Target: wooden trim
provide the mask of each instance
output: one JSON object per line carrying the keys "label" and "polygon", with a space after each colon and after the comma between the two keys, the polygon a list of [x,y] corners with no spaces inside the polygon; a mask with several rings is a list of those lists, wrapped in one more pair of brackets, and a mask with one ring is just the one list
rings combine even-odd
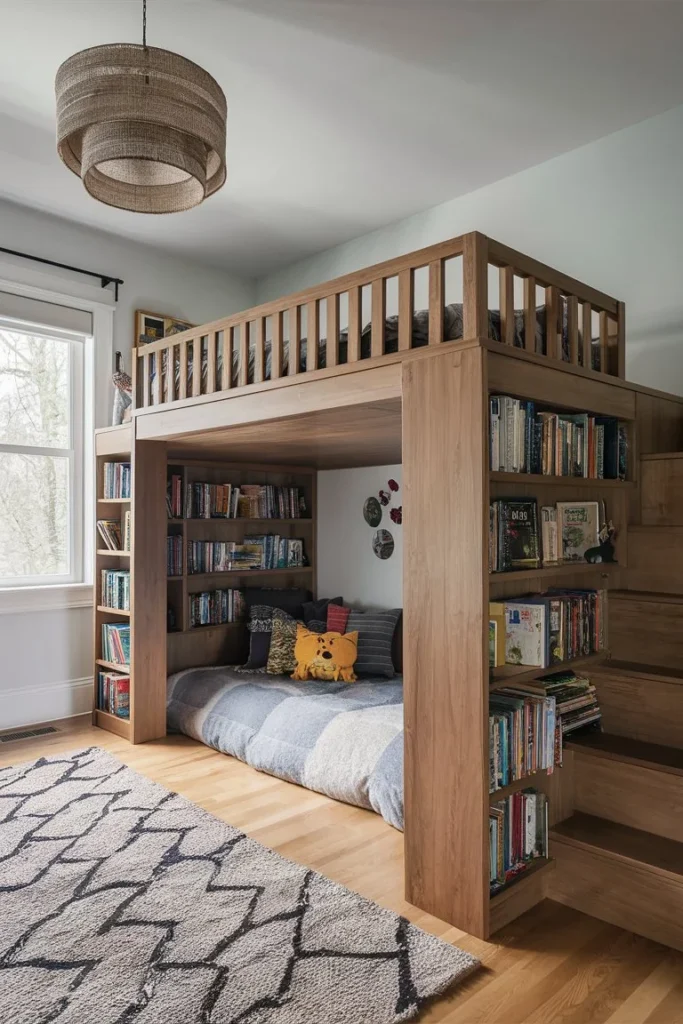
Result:
{"label": "wooden trim", "polygon": [[271,380],[279,379],[282,373],[283,357],[283,314],[280,310],[272,314],[272,330],[271,353]]}
{"label": "wooden trim", "polygon": [[299,305],[295,305],[289,308],[289,334],[288,357],[288,375],[291,376],[297,375],[300,371],[300,351],[301,329],[301,311]]}
{"label": "wooden trim", "polygon": [[313,299],[307,305],[307,321],[306,332],[307,336],[306,351],[306,371],[317,370],[319,364],[318,355],[318,348],[320,335],[319,314],[319,303],[317,299]]}
{"label": "wooden trim", "polygon": [[372,282],[371,291],[371,357],[377,357],[384,354],[386,311],[386,282],[383,277]]}
{"label": "wooden trim", "polygon": [[249,321],[245,320],[238,325],[239,333],[239,353],[238,382],[239,386],[246,386],[248,382],[249,356]]}
{"label": "wooden trim", "polygon": [[536,280],[532,275],[524,279],[524,346],[525,350],[532,353],[536,353],[536,338],[537,324],[536,301]]}
{"label": "wooden trim", "polygon": [[488,309],[488,238],[475,232],[465,236],[463,251],[463,338],[489,338]]}
{"label": "wooden trim", "polygon": [[570,362],[574,365],[579,365],[579,337],[578,314],[578,300],[576,296],[571,295],[566,297],[567,311],[567,323],[568,333]]}
{"label": "wooden trim", "polygon": [[[515,327],[514,277],[514,270],[508,266],[499,268],[499,293],[501,328],[501,340],[503,344],[510,346],[514,345]],[[534,325],[535,323],[535,310],[534,312]]]}
{"label": "wooden trim", "polygon": [[360,289],[357,285],[349,288],[348,293],[348,350],[347,357],[348,363],[354,363],[360,359],[361,339],[361,298]]}
{"label": "wooden trim", "polygon": [[326,368],[332,368],[337,366],[339,355],[339,330],[340,298],[338,294],[334,294],[327,298],[326,309],[327,326],[326,333]]}
{"label": "wooden trim", "polygon": [[189,397],[187,393],[188,363],[188,345],[187,341],[181,341],[179,345],[180,357],[179,380],[179,394],[178,396],[180,400],[185,400]]}
{"label": "wooden trim", "polygon": [[398,276],[398,345],[399,351],[408,351],[412,345],[412,327],[414,311],[414,270],[407,269],[400,272]]}
{"label": "wooden trim", "polygon": [[444,264],[440,259],[429,264],[428,279],[428,291],[429,295],[428,304],[429,311],[428,316],[428,345],[440,345],[444,339],[444,281],[445,273]]}
{"label": "wooden trim", "polygon": [[217,337],[216,332],[211,332],[207,337],[207,344],[208,348],[207,357],[207,392],[211,393],[216,391],[217,347]]}
{"label": "wooden trim", "polygon": [[625,325],[626,315],[624,302],[620,301],[617,304],[617,323],[616,346],[616,364],[615,371],[619,378],[624,379],[626,375],[625,358],[625,345],[626,341],[625,334]]}
{"label": "wooden trim", "polygon": [[553,285],[545,289],[546,319],[546,354],[548,358],[562,361],[563,357],[562,344],[562,334],[559,327],[560,305],[560,298],[558,289]]}
{"label": "wooden trim", "polygon": [[197,336],[193,338],[193,350],[192,359],[193,363],[192,386],[192,393],[193,397],[200,396],[202,391],[202,336]]}
{"label": "wooden trim", "polygon": [[265,319],[262,316],[255,321],[255,349],[254,372],[254,383],[258,383],[264,380],[265,368]]}
{"label": "wooden trim", "polygon": [[607,313],[602,310],[599,315],[599,341],[600,363],[600,370],[603,374],[608,371],[609,364],[608,357],[609,333],[609,325]]}
{"label": "wooden trim", "polygon": [[228,327],[222,332],[223,336],[222,377],[221,382],[223,392],[232,388],[232,377],[235,327]]}

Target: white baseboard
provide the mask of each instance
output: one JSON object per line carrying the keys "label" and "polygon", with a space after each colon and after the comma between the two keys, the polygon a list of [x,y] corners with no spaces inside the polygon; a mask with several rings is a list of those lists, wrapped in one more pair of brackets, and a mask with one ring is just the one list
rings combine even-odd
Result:
{"label": "white baseboard", "polygon": [[92,676],[58,683],[0,691],[0,731],[47,722],[88,713],[92,710],[93,696],[93,683]]}

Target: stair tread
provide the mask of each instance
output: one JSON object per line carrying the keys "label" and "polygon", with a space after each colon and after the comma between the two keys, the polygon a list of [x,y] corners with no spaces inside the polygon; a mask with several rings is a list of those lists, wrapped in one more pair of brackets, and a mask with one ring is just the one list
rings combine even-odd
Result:
{"label": "stair tread", "polygon": [[612,675],[621,673],[643,677],[653,678],[674,684],[683,684],[683,671],[671,667],[612,659],[604,665],[599,666],[592,671],[596,674],[604,670]]}
{"label": "stair tread", "polygon": [[629,600],[642,602],[661,603],[683,604],[683,595],[645,590],[627,590],[615,589],[610,591],[610,601],[617,600]]}
{"label": "stair tread", "polygon": [[625,859],[676,876],[683,884],[683,843],[588,814],[578,812],[553,827],[550,832],[550,839],[588,848]]}
{"label": "stair tread", "polygon": [[683,749],[665,746],[607,733],[594,733],[567,739],[567,745],[594,756],[640,765],[647,768],[683,776]]}

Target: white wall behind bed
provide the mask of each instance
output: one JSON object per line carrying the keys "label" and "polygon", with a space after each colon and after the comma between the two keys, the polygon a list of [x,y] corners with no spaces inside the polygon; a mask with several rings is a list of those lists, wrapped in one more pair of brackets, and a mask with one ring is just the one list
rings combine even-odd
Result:
{"label": "white wall behind bed", "polygon": [[[377,558],[372,549],[372,539],[375,532],[363,519],[363,503],[371,495],[377,496],[380,489],[386,490],[388,479],[394,479],[402,488],[402,466],[394,465],[318,472],[318,541],[317,545],[318,593],[319,597],[333,597],[341,594],[348,603],[362,606],[391,608],[402,607],[403,527],[392,523],[385,508],[381,525],[391,531],[395,544],[393,555],[385,560]],[[400,488],[390,507],[401,504],[402,492]]]}
{"label": "white wall behind bed", "polygon": [[[301,261],[260,280],[259,301],[271,299],[472,230],[479,230],[627,302],[627,376],[638,383],[683,394],[683,287],[683,190],[680,183],[683,164],[683,107],[676,108],[530,169]],[[424,303],[423,290],[418,284],[415,299]],[[460,296],[449,289],[446,301],[456,301]]]}

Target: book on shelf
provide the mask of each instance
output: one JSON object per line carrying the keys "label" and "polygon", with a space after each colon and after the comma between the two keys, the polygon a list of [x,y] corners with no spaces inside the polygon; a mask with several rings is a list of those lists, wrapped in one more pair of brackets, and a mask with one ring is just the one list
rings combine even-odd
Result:
{"label": "book on shelf", "polygon": [[307,516],[307,508],[304,493],[300,488],[279,486],[267,484],[249,484],[233,485],[229,483],[217,484],[202,482],[187,483],[183,497],[181,477],[173,473],[167,484],[167,511],[170,518],[183,518],[274,519],[299,519]]}
{"label": "book on shelf", "polygon": [[167,538],[167,576],[179,576],[183,574],[183,537],[180,535],[169,535]]}
{"label": "book on shelf", "polygon": [[123,541],[123,550],[129,552],[131,551],[132,530],[132,511],[129,509],[124,512]]}
{"label": "book on shelf", "polygon": [[628,458],[628,425],[613,417],[595,416],[584,412],[572,414],[546,410],[537,410],[536,403],[503,395],[491,395],[490,400],[490,468],[495,471],[603,479],[626,479]]}
{"label": "book on shelf", "polygon": [[130,623],[125,621],[120,623],[103,623],[101,628],[102,644],[102,659],[113,664],[128,666],[130,662]]}
{"label": "book on shelf", "polygon": [[586,502],[557,502],[557,514],[558,532],[561,539],[561,557],[564,562],[585,562],[585,554],[587,550],[598,546],[601,523],[604,519],[604,511],[601,517],[600,508],[601,503],[594,501]]}
{"label": "book on shelf", "polygon": [[97,530],[107,550],[116,551],[126,550],[122,546],[121,523],[117,520],[105,519],[97,521]]}
{"label": "book on shelf", "polygon": [[103,497],[106,499],[119,499],[131,497],[131,462],[104,462]]}
{"label": "book on shelf", "polygon": [[101,573],[101,604],[106,607],[121,610],[130,610],[130,570],[113,570],[103,569]]}
{"label": "book on shelf", "polygon": [[542,506],[541,511],[541,540],[542,562],[544,568],[560,564],[561,558],[561,550],[558,531],[558,512],[556,506]]}
{"label": "book on shelf", "polygon": [[98,674],[98,709],[125,719],[130,718],[130,676],[120,673],[102,670]]}
{"label": "book on shelf", "polygon": [[504,602],[489,602],[489,667],[497,667],[505,664],[505,649],[506,627],[505,606]]}
{"label": "book on shelf", "polygon": [[546,795],[529,787],[491,805],[489,809],[490,867],[490,893],[494,895],[531,865],[537,858],[548,857],[548,803]]}
{"label": "book on shelf", "polygon": [[191,594],[189,598],[190,616],[190,628],[207,625],[215,625],[238,622],[245,618],[246,606],[242,592],[237,589],[219,589]]}
{"label": "book on shelf", "polygon": [[602,590],[549,590],[548,592],[505,601],[506,633],[506,663],[544,668],[603,650],[605,645],[606,605],[606,592]]}
{"label": "book on shelf", "polygon": [[489,567],[491,572],[499,572],[540,567],[541,562],[538,523],[537,504],[535,499],[497,499],[490,503],[489,534]]}
{"label": "book on shelf", "polygon": [[507,688],[489,695],[489,791],[493,792],[539,771],[552,772],[555,762],[556,698],[543,694],[534,695],[515,692],[513,688]]}
{"label": "book on shelf", "polygon": [[268,570],[300,567],[304,565],[303,543],[302,539],[292,539],[274,535],[246,536],[242,542],[190,541],[188,545],[188,573],[196,574],[227,571]]}

